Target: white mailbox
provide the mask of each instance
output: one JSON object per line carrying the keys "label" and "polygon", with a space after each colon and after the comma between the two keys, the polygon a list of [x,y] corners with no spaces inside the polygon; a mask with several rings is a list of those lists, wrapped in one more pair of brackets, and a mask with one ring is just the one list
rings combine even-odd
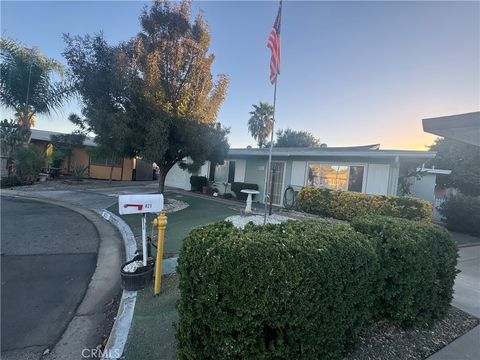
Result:
{"label": "white mailbox", "polygon": [[119,214],[123,215],[128,214],[154,213],[158,213],[163,210],[164,202],[163,194],[141,194],[137,195],[120,195],[118,200],[119,208]]}

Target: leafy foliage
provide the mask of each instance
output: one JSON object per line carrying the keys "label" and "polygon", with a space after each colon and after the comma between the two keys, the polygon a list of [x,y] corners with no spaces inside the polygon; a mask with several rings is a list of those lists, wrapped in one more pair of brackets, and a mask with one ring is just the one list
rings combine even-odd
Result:
{"label": "leafy foliage", "polygon": [[436,156],[432,161],[432,165],[438,168],[452,170],[451,174],[447,176],[437,177],[437,182],[445,187],[452,187],[457,188],[465,195],[480,196],[480,153],[479,148],[473,145],[459,142],[454,140],[446,139],[437,139],[435,143],[429,149],[437,152]]}
{"label": "leafy foliage", "polygon": [[[85,104],[83,111],[87,124],[98,137],[94,140],[101,146],[110,145],[113,138],[118,143],[125,144],[125,148],[117,150],[123,154],[137,155],[156,163],[159,167],[159,191],[163,192],[165,178],[169,170],[177,163],[183,168],[193,171],[198,170],[206,160],[222,163],[228,149],[227,135],[229,129],[222,129],[215,121],[218,110],[225,96],[228,80],[223,74],[215,82],[210,71],[215,56],[209,53],[210,35],[206,24],[200,14],[191,22],[191,3],[187,1],[174,4],[167,1],[155,1],[153,5],[142,13],[140,20],[142,31],[133,39],[115,46],[108,45],[102,35],[79,37],[64,36],[68,47],[64,53],[71,70],[71,76],[77,90],[81,94]],[[192,161],[186,162],[188,156]]]}
{"label": "leafy foliage", "polygon": [[401,197],[395,196],[373,195],[354,192],[338,191],[317,187],[305,187],[299,193],[297,199],[297,206],[302,211],[318,215],[349,221],[358,216],[364,216],[370,214],[398,217],[414,220],[431,221],[432,217],[432,206],[430,202],[420,199],[412,197]]}
{"label": "leafy foliage", "polygon": [[88,170],[88,166],[81,164],[74,164],[71,171],[73,176],[75,180],[79,181],[86,175]]}
{"label": "leafy foliage", "polygon": [[0,39],[0,100],[4,106],[16,111],[17,122],[28,130],[32,124],[36,114],[49,114],[61,105],[70,94],[70,88],[62,81],[54,81],[53,75],[63,76],[63,68],[60,63],[41,54],[37,49],[24,46],[9,39]]}
{"label": "leafy foliage", "polygon": [[374,307],[377,311],[376,318],[385,319],[406,327],[417,325],[424,326],[432,325],[435,320],[440,319],[446,314],[453,296],[453,286],[456,275],[457,248],[449,233],[442,227],[428,223],[388,217],[376,216],[353,219],[352,226],[359,232],[368,235],[375,247],[380,264],[378,276],[378,295]]}
{"label": "leafy foliage", "polygon": [[[247,194],[241,192],[241,190],[245,189],[258,190],[259,188],[258,184],[250,183],[239,182],[235,182],[231,184],[231,189],[235,194],[237,199],[245,201],[247,197]],[[252,199],[254,199],[255,195],[253,193],[252,195]]]}
{"label": "leafy foliage", "polygon": [[204,176],[191,176],[190,179],[190,183],[192,187],[192,190],[197,191],[202,191],[202,189],[203,187],[208,185],[208,179]]}
{"label": "leafy foliage", "polygon": [[470,234],[476,236],[480,236],[480,196],[475,197],[459,194],[454,196],[450,196],[440,207],[439,212],[443,216],[448,228],[452,230]]}
{"label": "leafy foliage", "polygon": [[30,145],[26,147],[20,147],[16,150],[14,154],[15,168],[15,173],[22,183],[26,183],[30,184],[35,182],[41,170],[44,165],[45,160],[44,156],[41,151],[36,145]]}
{"label": "leafy foliage", "polygon": [[269,103],[265,102],[259,102],[259,105],[253,105],[254,110],[250,112],[251,117],[248,122],[248,129],[253,138],[257,141],[259,148],[265,147],[267,143],[267,137],[271,134],[272,130],[273,122],[273,107]]}
{"label": "leafy foliage", "polygon": [[320,147],[320,139],[316,138],[313,134],[307,131],[298,131],[288,128],[285,130],[278,130],[276,133],[277,138],[274,144],[275,147],[310,147],[315,148]]}
{"label": "leafy foliage", "polygon": [[303,221],[264,226],[249,225],[243,230],[235,229],[229,221],[205,226],[192,231],[185,240],[180,254],[178,268],[181,297],[177,305],[180,318],[177,331],[177,354],[180,359],[210,359],[214,353],[216,359],[341,359],[347,349],[355,340],[360,330],[369,322],[375,294],[373,288],[377,266],[377,260],[373,248],[366,238],[348,226],[312,221]]}
{"label": "leafy foliage", "polygon": [[1,152],[3,156],[11,157],[16,149],[23,143],[27,141],[28,137],[28,133],[25,128],[13,120],[4,119],[0,124],[0,136]]}

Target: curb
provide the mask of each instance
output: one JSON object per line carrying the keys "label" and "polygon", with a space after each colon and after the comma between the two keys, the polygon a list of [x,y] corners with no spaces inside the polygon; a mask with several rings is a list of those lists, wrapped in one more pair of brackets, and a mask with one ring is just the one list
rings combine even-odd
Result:
{"label": "curb", "polygon": [[[116,319],[111,330],[107,343],[103,352],[102,359],[109,360],[115,360],[120,358],[123,354],[128,335],[132,321],[137,297],[137,291],[133,291],[123,290],[123,291]],[[133,258],[137,249],[135,238],[129,226],[120,218],[107,210],[102,210],[97,212],[106,220],[115,226],[122,236],[124,243],[125,253],[127,261]]]}
{"label": "curb", "polygon": [[458,245],[459,250],[460,248],[464,248],[473,247],[480,246],[480,243],[465,243],[467,244]]}

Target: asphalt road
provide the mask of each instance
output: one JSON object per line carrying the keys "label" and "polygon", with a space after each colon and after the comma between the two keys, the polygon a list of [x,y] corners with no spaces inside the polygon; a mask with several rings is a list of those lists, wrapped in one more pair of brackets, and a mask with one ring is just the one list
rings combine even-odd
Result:
{"label": "asphalt road", "polygon": [[23,199],[2,197],[1,202],[1,354],[3,359],[38,359],[46,349],[51,349],[58,341],[72,318],[87,289],[96,265],[99,238],[95,227],[81,215],[63,207]]}

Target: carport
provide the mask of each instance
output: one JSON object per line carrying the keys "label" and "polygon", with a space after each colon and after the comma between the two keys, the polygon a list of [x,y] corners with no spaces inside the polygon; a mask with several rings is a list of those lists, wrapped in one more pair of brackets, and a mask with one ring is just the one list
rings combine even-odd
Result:
{"label": "carport", "polygon": [[480,112],[471,112],[462,114],[432,118],[423,119],[423,130],[426,132],[447,138],[478,146],[480,146]]}

